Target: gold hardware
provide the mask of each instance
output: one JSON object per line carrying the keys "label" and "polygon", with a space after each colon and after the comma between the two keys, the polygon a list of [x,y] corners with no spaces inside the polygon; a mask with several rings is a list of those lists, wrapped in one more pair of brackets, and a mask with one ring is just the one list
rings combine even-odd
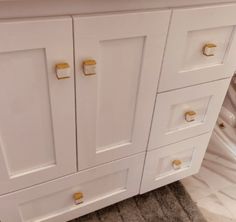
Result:
{"label": "gold hardware", "polygon": [[62,79],[70,78],[70,65],[67,63],[60,63],[55,65],[56,73],[57,77],[59,80]]}
{"label": "gold hardware", "polygon": [[197,114],[195,111],[189,111],[185,113],[185,119],[187,122],[191,122],[194,121]]}
{"label": "gold hardware", "polygon": [[214,56],[217,45],[212,43],[208,43],[204,45],[202,49],[203,55],[208,56]]}
{"label": "gold hardware", "polygon": [[68,63],[58,63],[60,64],[56,64],[56,68],[58,69],[62,69],[69,68],[70,67]]}
{"label": "gold hardware", "polygon": [[220,129],[224,129],[225,127],[224,123],[222,122],[218,124],[218,125]]}
{"label": "gold hardware", "polygon": [[83,61],[83,69],[84,75],[88,76],[91,75],[96,75],[96,61],[92,59],[88,60]]}
{"label": "gold hardware", "polygon": [[83,203],[83,193],[82,192],[78,192],[74,194],[73,197],[74,201],[76,205],[79,204]]}
{"label": "gold hardware", "polygon": [[182,164],[182,161],[180,160],[173,160],[172,163],[173,168],[176,169],[180,169]]}

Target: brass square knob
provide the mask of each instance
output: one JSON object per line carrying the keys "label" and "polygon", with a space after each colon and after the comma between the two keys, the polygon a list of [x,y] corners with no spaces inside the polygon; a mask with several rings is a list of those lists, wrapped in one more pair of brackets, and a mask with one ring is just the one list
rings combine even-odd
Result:
{"label": "brass square knob", "polygon": [[187,122],[191,122],[195,120],[197,115],[198,114],[194,111],[189,111],[185,113],[185,119]]}
{"label": "brass square knob", "polygon": [[96,61],[92,59],[88,60],[83,61],[83,71],[85,76],[96,75]]}
{"label": "brass square knob", "polygon": [[204,45],[202,50],[203,54],[203,55],[208,56],[214,56],[216,52],[217,45],[212,43],[208,43]]}
{"label": "brass square knob", "polygon": [[182,166],[182,161],[177,159],[172,161],[172,165],[175,170],[180,169]]}
{"label": "brass square knob", "polygon": [[60,63],[55,65],[56,73],[58,79],[63,79],[70,78],[71,73],[70,66],[68,63]]}
{"label": "brass square knob", "polygon": [[82,192],[76,192],[78,193],[74,193],[73,198],[76,205],[83,203],[83,198],[84,196]]}

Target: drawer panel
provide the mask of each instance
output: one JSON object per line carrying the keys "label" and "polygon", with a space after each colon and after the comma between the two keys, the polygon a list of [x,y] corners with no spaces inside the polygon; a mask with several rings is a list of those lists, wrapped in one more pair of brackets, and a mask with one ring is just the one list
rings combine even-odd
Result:
{"label": "drawer panel", "polygon": [[158,94],[157,97],[150,137],[148,149],[154,149],[158,147],[173,143],[208,132],[213,128],[219,112],[229,84],[230,78],[200,85]]}
{"label": "drawer panel", "polygon": [[[66,221],[114,203],[137,194],[139,190],[139,186],[141,179],[144,158],[144,154],[140,154],[135,156],[124,159],[107,164],[69,176],[40,185],[0,197],[0,219],[2,222],[25,221],[44,221],[42,222],[51,221]],[[83,192],[83,203],[76,205],[72,195],[79,192]]]}
{"label": "drawer panel", "polygon": [[198,8],[182,9],[178,9],[174,10],[170,27],[162,70],[158,91],[160,92],[172,89],[179,88],[219,79],[231,76],[235,70],[236,42],[235,38],[236,10],[236,4],[231,5],[215,6]]}
{"label": "drawer panel", "polygon": [[211,134],[207,133],[200,136],[196,137],[177,143],[158,149],[148,152],[146,157],[143,178],[140,192],[143,193],[162,186],[198,172],[206,150],[209,140]]}

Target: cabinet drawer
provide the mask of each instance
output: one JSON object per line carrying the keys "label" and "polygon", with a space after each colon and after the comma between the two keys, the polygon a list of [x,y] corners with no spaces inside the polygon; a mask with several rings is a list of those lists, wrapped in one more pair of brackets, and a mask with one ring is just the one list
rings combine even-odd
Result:
{"label": "cabinet drawer", "polygon": [[[63,222],[101,208],[137,194],[139,190],[144,158],[144,154],[140,154],[135,156],[117,161],[107,164],[69,176],[24,190],[0,197],[0,218],[1,222],[32,221],[48,221]],[[83,203],[76,205],[74,202],[73,195],[77,192],[83,192]]]}
{"label": "cabinet drawer", "polygon": [[[152,149],[179,141],[202,134],[211,130],[214,126],[216,120],[228,87],[230,79],[225,79],[214,82],[186,88],[164,93],[158,94],[157,97],[150,137],[148,149]],[[191,117],[193,121],[190,121]]]}
{"label": "cabinet drawer", "polygon": [[199,169],[205,153],[209,140],[211,134],[209,133],[193,138],[161,148],[153,151],[149,151],[146,157],[144,171],[141,188],[141,193],[143,193],[167,184],[183,178],[192,174],[196,173]]}
{"label": "cabinet drawer", "polygon": [[235,71],[236,42],[235,39],[236,9],[236,4],[231,5],[214,6],[198,8],[182,9],[178,9],[174,10],[170,27],[162,71],[158,92],[160,92],[197,84],[226,77],[230,77]]}

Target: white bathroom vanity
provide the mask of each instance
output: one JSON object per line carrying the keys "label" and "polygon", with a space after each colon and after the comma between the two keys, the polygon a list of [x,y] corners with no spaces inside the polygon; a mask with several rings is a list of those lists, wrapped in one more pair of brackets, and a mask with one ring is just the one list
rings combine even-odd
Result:
{"label": "white bathroom vanity", "polygon": [[236,68],[236,1],[210,0],[60,0],[50,0],[6,1],[2,0],[0,6],[0,222],[64,222],[112,204],[135,195],[141,194],[196,173],[200,167],[214,126],[232,76]]}

